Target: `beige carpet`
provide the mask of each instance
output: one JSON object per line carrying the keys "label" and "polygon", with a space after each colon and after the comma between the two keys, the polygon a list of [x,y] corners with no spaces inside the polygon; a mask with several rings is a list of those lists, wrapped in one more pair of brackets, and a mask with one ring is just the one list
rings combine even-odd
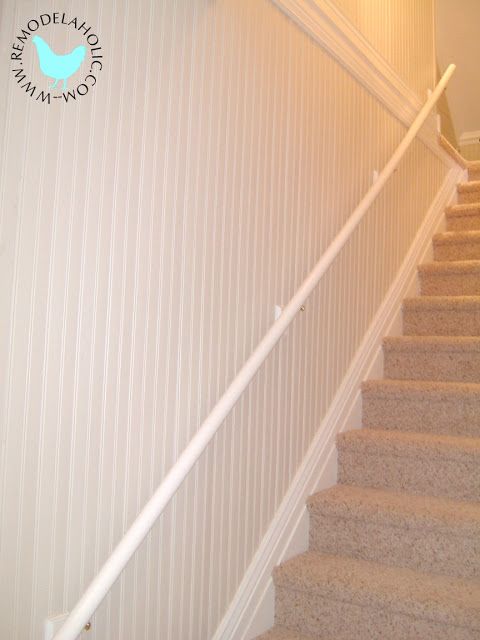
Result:
{"label": "beige carpet", "polygon": [[310,551],[283,563],[273,571],[276,596],[275,627],[260,638],[267,640],[480,640],[480,163],[470,163],[469,182],[458,186],[459,204],[446,209],[447,231],[433,237],[434,263],[418,266],[421,296],[404,301],[404,336],[384,339],[384,379],[367,381],[363,385],[363,428],[338,436],[338,485],[309,498],[310,528]]}

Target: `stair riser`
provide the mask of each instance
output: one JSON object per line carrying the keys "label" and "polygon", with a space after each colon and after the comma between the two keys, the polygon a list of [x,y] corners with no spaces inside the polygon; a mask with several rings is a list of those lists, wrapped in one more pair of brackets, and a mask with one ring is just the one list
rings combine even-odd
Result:
{"label": "stair riser", "polygon": [[384,610],[373,601],[370,606],[361,606],[338,600],[327,599],[316,593],[295,591],[276,586],[276,623],[322,640],[387,640],[417,640],[421,639],[450,640],[478,640],[478,632],[470,629],[455,627]]}
{"label": "stair riser", "polygon": [[422,295],[435,296],[463,296],[480,295],[480,275],[476,273],[460,274],[443,274],[439,275],[430,273],[420,273],[420,287]]}
{"label": "stair riser", "polygon": [[404,309],[403,314],[403,334],[409,336],[480,336],[480,311],[456,310],[436,310]]}
{"label": "stair riser", "polygon": [[463,578],[480,578],[480,539],[467,539],[452,532],[436,531],[426,528],[411,526],[401,527],[381,523],[377,524],[363,520],[349,519],[313,513],[310,517],[310,550],[335,555],[342,555],[389,565]]}
{"label": "stair riser", "polygon": [[447,460],[433,456],[429,459],[412,457],[408,458],[390,454],[377,454],[369,455],[362,451],[355,451],[354,447],[338,449],[338,481],[343,484],[399,491],[420,495],[426,495],[470,501],[480,501],[480,466],[471,461]]}
{"label": "stair riser", "polygon": [[[405,380],[420,380],[454,382],[465,382],[478,383],[480,379],[480,352],[476,351],[443,352],[437,351],[396,351],[384,350],[384,377],[388,379]],[[477,408],[480,412],[480,401]]]}
{"label": "stair riser", "polygon": [[434,242],[433,246],[434,250],[434,259],[438,261],[451,261],[474,260],[480,260],[480,243],[473,242],[469,243],[454,244],[444,243],[438,243]]}
{"label": "stair riser", "polygon": [[480,404],[479,400],[461,399],[457,402],[450,400],[440,400],[425,394],[424,398],[413,397],[406,394],[403,399],[386,397],[369,393],[363,395],[363,410],[362,421],[363,427],[395,431],[420,432],[441,435],[480,437]]}
{"label": "stair riser", "polygon": [[447,231],[473,231],[480,230],[480,212],[478,215],[462,216],[448,216],[448,213],[446,218],[447,222]]}
{"label": "stair riser", "polygon": [[480,193],[479,189],[474,191],[458,192],[458,204],[467,204],[480,202]]}

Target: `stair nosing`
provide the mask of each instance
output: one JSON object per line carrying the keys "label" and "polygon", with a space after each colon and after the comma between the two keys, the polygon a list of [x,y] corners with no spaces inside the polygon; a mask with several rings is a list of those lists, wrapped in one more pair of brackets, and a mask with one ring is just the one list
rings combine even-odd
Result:
{"label": "stair nosing", "polygon": [[[274,570],[274,583],[277,588],[284,588],[301,593],[316,593],[327,599],[351,603],[374,610],[387,609],[393,612],[442,624],[480,630],[480,599],[470,593],[472,590],[480,592],[480,583],[473,580],[434,575],[405,568],[391,567],[370,561],[309,551],[285,562]],[[362,580],[362,572],[366,574]]]}
{"label": "stair nosing", "polygon": [[383,339],[382,344],[385,352],[394,353],[414,353],[423,352],[460,353],[480,351],[480,336],[388,336]]}
{"label": "stair nosing", "polygon": [[419,530],[457,535],[476,539],[480,534],[480,504],[446,498],[427,496],[419,496],[406,493],[352,485],[337,485],[329,489],[316,493],[307,500],[307,506],[311,515],[340,518],[346,521],[371,522],[400,529]]}
{"label": "stair nosing", "polygon": [[469,180],[471,181],[462,182],[457,184],[457,189],[459,193],[470,193],[478,191],[480,191],[480,180]]}
{"label": "stair nosing", "polygon": [[480,273],[480,260],[459,260],[457,261],[436,261],[418,265],[418,272],[420,276],[427,275],[434,275],[438,274],[443,275],[455,275],[459,276]]}
{"label": "stair nosing", "polygon": [[477,296],[473,295],[449,296],[441,295],[437,296],[431,295],[409,297],[403,300],[403,307],[405,310],[422,309],[432,309],[453,310],[464,309],[468,310],[480,308],[480,295]]}
{"label": "stair nosing", "polygon": [[480,244],[480,230],[459,230],[457,231],[448,231],[436,234],[433,237],[433,244],[436,246],[473,244]]}
{"label": "stair nosing", "polygon": [[278,640],[290,640],[315,640],[310,636],[306,635],[303,633],[298,632],[279,625],[276,625],[270,629],[266,632],[260,636],[259,636],[254,640]]}
{"label": "stair nosing", "polygon": [[452,205],[446,208],[445,212],[447,217],[453,217],[460,216],[458,217],[467,216],[474,216],[480,214],[480,203],[464,203],[462,204],[458,204]]}
{"label": "stair nosing", "polygon": [[432,434],[428,432],[410,432],[365,428],[366,427],[337,434],[337,449],[341,451],[351,448],[366,448],[365,455],[375,455],[379,453],[391,455],[397,458],[414,459],[432,459],[433,454],[439,460],[461,461],[466,462],[465,457],[470,462],[480,463],[480,437]]}
{"label": "stair nosing", "polygon": [[370,394],[394,396],[406,393],[436,395],[443,397],[451,396],[454,398],[460,396],[466,398],[470,397],[475,399],[480,397],[480,383],[470,382],[417,380],[391,379],[382,378],[378,379],[365,380],[361,384],[362,394]]}

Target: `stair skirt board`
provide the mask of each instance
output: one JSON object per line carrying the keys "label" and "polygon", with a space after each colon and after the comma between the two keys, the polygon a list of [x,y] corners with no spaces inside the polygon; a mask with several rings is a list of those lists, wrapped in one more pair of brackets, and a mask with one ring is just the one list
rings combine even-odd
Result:
{"label": "stair skirt board", "polygon": [[[401,333],[402,319],[402,302],[407,295],[415,295],[417,290],[417,268],[419,263],[432,257],[432,236],[443,229],[446,205],[455,198],[458,181],[465,179],[466,172],[458,166],[451,169],[438,192],[412,245],[392,285],[374,319],[327,414],[321,424],[305,458],[260,545],[228,610],[212,640],[251,640],[274,625],[274,591],[272,573],[276,566],[295,555],[306,551],[308,546],[308,514],[306,506],[307,498],[319,490],[332,486],[336,482],[337,458],[335,439],[338,433],[361,426],[361,383],[370,376],[380,377],[383,365],[382,342],[386,335],[397,335]],[[280,627],[270,630],[261,640],[304,640],[302,634]]]}

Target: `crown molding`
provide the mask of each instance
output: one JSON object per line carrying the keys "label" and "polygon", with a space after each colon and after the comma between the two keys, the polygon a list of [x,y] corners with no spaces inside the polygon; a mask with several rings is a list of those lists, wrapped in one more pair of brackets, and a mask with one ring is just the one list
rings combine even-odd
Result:
{"label": "crown molding", "polygon": [[372,94],[396,117],[407,125],[411,124],[422,105],[420,98],[399,76],[393,68],[366,39],[330,0],[273,0],[271,1],[308,34]]}

